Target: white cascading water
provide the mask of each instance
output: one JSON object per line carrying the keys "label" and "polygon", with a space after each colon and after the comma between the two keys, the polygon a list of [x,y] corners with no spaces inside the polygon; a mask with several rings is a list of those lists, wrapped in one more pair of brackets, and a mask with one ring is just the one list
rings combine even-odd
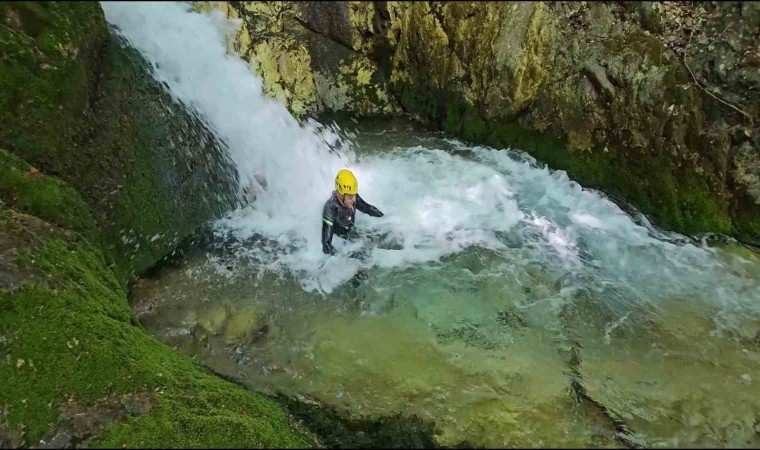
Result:
{"label": "white cascading water", "polygon": [[[658,298],[676,297],[718,305],[726,317],[756,315],[760,302],[757,263],[732,255],[717,257],[721,250],[700,245],[669,242],[680,236],[637,224],[615,204],[569,180],[564,172],[541,168],[520,152],[468,147],[453,141],[472,156],[466,159],[444,151],[420,147],[357,158],[347,144],[334,152],[327,143],[339,139],[337,132],[318,127],[316,123],[299,124],[282,105],[262,94],[262,82],[239,57],[227,54],[223,41],[240,25],[216,13],[198,15],[185,3],[102,3],[107,18],[154,67],[154,76],[168,85],[172,95],[202,113],[227,145],[239,172],[242,188],[257,191],[256,202],[235,212],[217,224],[219,232],[243,241],[255,236],[259,244],[247,247],[251,260],[272,270],[293,272],[305,289],[329,293],[363,267],[373,266],[385,269],[433,261],[469,246],[480,246],[498,252],[510,252],[510,239],[529,249],[530,258],[561,274],[566,285],[605,290],[605,300],[611,306],[634,300],[648,303]],[[321,209],[332,190],[335,173],[342,167],[350,167],[358,177],[361,195],[386,213],[381,219],[357,214],[357,226],[393,246],[373,245],[365,262],[348,256],[366,242],[346,243],[335,237],[338,256],[323,256],[320,243]],[[257,180],[265,180],[263,191]]]}

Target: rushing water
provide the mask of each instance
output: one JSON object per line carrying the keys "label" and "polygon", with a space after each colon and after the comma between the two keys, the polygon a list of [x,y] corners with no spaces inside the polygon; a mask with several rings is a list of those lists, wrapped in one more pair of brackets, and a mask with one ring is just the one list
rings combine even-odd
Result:
{"label": "rushing water", "polygon": [[[256,388],[328,404],[350,417],[415,416],[434,424],[439,444],[585,446],[632,444],[676,446],[759,446],[760,436],[760,257],[725,238],[697,241],[653,228],[643,216],[631,217],[606,198],[569,180],[564,172],[548,170],[520,151],[482,148],[392,124],[350,134],[313,122],[299,123],[281,105],[261,95],[261,82],[241,60],[225,53],[224,39],[237,25],[217,15],[195,14],[183,3],[103,3],[106,16],[154,66],[154,77],[166,83],[174,97],[204,115],[218,136],[227,143],[241,177],[241,196],[256,200],[213,225],[214,242],[137,286],[132,299],[142,323],[161,339]],[[362,196],[385,212],[384,218],[356,217],[363,236],[352,243],[334,239],[339,254],[323,256],[319,242],[321,209],[332,188],[334,174],[344,166],[356,172]]]}

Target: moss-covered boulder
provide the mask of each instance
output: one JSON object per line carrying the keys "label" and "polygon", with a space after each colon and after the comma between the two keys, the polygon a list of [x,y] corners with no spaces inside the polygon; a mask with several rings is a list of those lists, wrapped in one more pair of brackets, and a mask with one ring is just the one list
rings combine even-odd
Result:
{"label": "moss-covered boulder", "polygon": [[99,3],[11,2],[0,5],[0,123],[0,145],[44,173],[59,177],[79,192],[92,212],[121,279],[125,279],[132,272],[141,273],[174,248],[178,242],[201,224],[230,207],[234,202],[235,174],[222,146],[203,125],[203,121],[188,109],[174,103],[164,87],[153,80],[146,64],[139,54],[109,33]]}
{"label": "moss-covered boulder", "polygon": [[305,432],[297,431],[283,408],[274,402],[208,373],[195,362],[150,337],[134,319],[126,300],[126,292],[107,265],[101,251],[82,237],[36,217],[4,209],[0,215],[0,290],[0,422],[0,443],[5,447],[26,447],[34,445],[61,447],[77,443],[100,447],[303,447],[316,445],[314,439]]}

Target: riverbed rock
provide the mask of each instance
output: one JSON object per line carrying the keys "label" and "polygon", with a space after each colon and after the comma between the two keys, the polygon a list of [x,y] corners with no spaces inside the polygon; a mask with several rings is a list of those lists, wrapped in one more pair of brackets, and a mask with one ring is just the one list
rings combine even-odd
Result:
{"label": "riverbed rock", "polygon": [[570,325],[578,339],[579,371],[585,394],[605,408],[611,416],[625,425],[630,433],[629,441],[646,447],[703,446],[718,446],[753,447],[759,444],[755,425],[760,418],[760,389],[747,375],[760,372],[760,353],[729,333],[721,332],[713,318],[717,311],[678,298],[660,303],[655,309],[637,308],[618,318],[601,319],[600,314],[580,305]]}
{"label": "riverbed rock", "polygon": [[207,333],[214,336],[221,334],[224,328],[230,314],[230,307],[226,305],[213,305],[212,307],[206,308],[199,312],[197,322],[200,327]]}
{"label": "riverbed rock", "polygon": [[260,326],[260,319],[257,310],[251,306],[241,306],[231,311],[229,320],[227,321],[224,333],[224,339],[227,344],[240,343],[245,343],[251,338],[253,334]]}
{"label": "riverbed rock", "polygon": [[[313,323],[304,324],[303,334],[307,339],[287,344],[287,348],[298,348],[297,352],[286,351],[285,344],[273,341],[270,355],[273,364],[286,367],[284,373],[271,373],[285,393],[293,386],[293,390],[338,410],[350,411],[354,418],[386,417],[401,414],[406,417],[424,417],[434,421],[436,445],[451,447],[558,446],[591,446],[616,447],[614,432],[607,424],[597,422],[592,413],[571,399],[570,379],[565,375],[566,365],[556,349],[550,332],[537,328],[526,329],[508,349],[487,350],[458,341],[441,343],[427,325],[412,316],[405,307],[387,315],[358,317],[329,317]],[[308,384],[293,380],[295,376],[308,378]],[[467,388],[462,390],[463,380],[467,380]]]}

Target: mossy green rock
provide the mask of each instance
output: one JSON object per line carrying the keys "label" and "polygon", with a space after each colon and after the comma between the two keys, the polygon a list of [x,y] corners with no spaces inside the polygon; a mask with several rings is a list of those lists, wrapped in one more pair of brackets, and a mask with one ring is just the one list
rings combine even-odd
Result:
{"label": "mossy green rock", "polygon": [[[90,445],[101,447],[303,447],[315,445],[311,436],[294,430],[287,415],[281,406],[256,394],[211,375],[191,360],[151,338],[134,319],[119,281],[107,267],[101,251],[78,235],[61,229],[32,216],[9,211],[0,228],[0,260],[4,271],[13,265],[36,277],[9,291],[7,282],[0,286],[0,395],[0,409],[5,411],[5,423],[0,424],[0,437],[16,432],[17,446],[35,445],[58,417],[60,410],[75,401],[90,405],[111,395],[144,394],[150,399],[151,407],[146,411],[138,411],[126,420],[111,422]],[[23,254],[10,253],[8,243],[25,246]]]}
{"label": "mossy green rock", "polygon": [[89,207],[75,190],[59,179],[45,175],[18,158],[4,150],[0,148],[0,201],[7,207],[36,216],[70,230],[81,233],[92,242],[99,243],[101,239],[97,225],[91,214]]}
{"label": "mossy green rock", "polygon": [[78,191],[89,206],[106,242],[106,251],[113,255],[120,278],[125,279],[131,273],[141,273],[172,250],[182,239],[203,223],[234,204],[235,173],[222,146],[203,125],[202,120],[173,102],[165,88],[152,79],[149,69],[138,53],[108,32],[101,8],[97,3],[7,3],[0,7],[0,86],[0,146],[21,158],[45,174],[58,176]]}

